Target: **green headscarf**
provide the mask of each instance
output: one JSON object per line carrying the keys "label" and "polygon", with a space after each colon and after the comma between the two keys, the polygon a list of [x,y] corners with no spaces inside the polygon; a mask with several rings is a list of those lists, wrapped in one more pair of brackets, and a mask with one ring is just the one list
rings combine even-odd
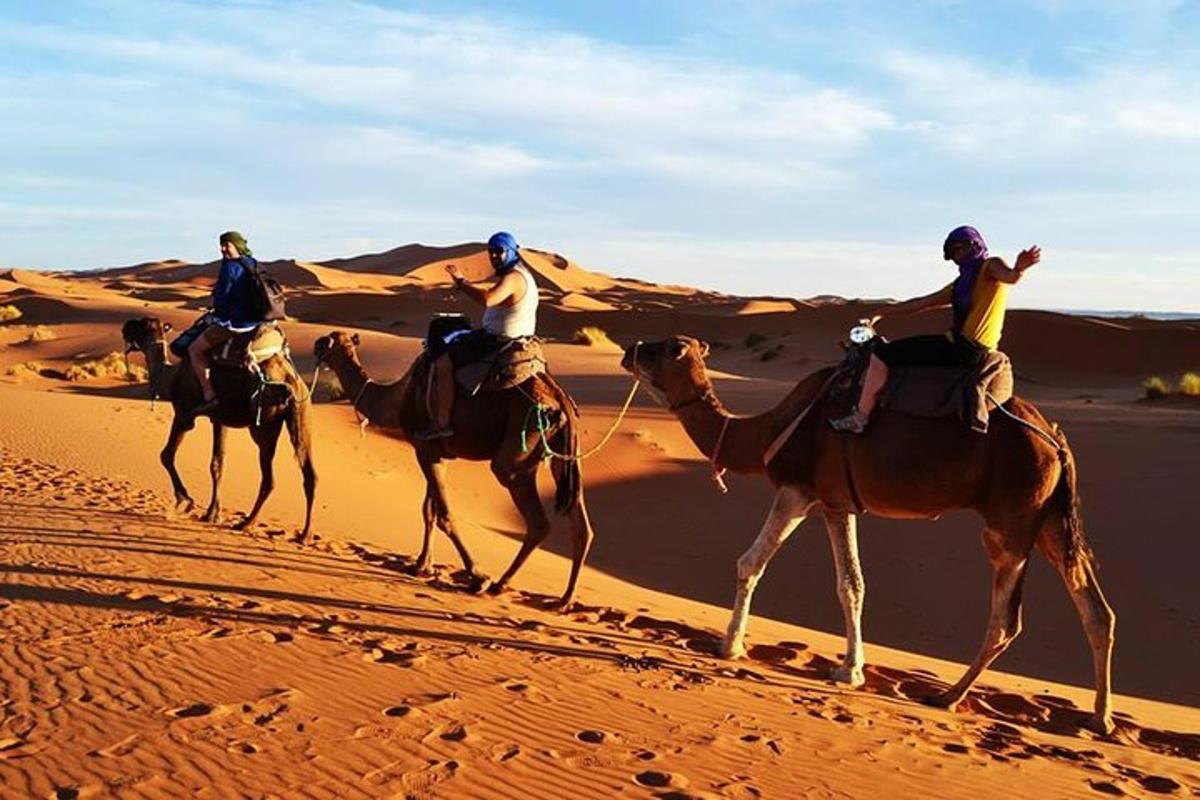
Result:
{"label": "green headscarf", "polygon": [[246,238],[239,231],[228,231],[220,235],[219,240],[221,244],[232,243],[237,249],[241,255],[248,256],[253,256],[252,252],[248,246]]}

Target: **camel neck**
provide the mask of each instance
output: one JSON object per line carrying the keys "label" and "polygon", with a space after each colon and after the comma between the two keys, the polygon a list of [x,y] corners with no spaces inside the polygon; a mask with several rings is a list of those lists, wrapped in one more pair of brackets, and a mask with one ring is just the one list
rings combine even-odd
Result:
{"label": "camel neck", "polygon": [[164,339],[156,339],[148,342],[143,348],[148,373],[149,383],[154,397],[168,397],[170,377],[172,366],[169,359],[167,345]]}
{"label": "camel neck", "polygon": [[735,472],[746,473],[763,472],[764,432],[768,427],[765,415],[750,417],[738,417],[730,414],[712,394],[711,399],[686,405],[677,409],[676,413],[689,436],[700,451],[718,466]]}
{"label": "camel neck", "polygon": [[366,406],[365,389],[372,382],[364,366],[348,357],[335,359],[329,366],[337,376],[347,399],[353,402],[357,399],[358,403],[357,408],[363,415],[370,416]]}

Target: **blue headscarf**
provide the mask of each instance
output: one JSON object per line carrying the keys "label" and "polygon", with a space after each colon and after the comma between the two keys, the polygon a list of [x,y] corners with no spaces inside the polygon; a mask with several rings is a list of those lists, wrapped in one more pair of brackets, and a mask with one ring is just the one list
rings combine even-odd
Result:
{"label": "blue headscarf", "polygon": [[960,332],[970,310],[971,297],[979,271],[989,255],[986,243],[978,230],[970,226],[961,226],[951,231],[944,242],[943,249],[944,259],[950,260],[949,247],[956,242],[968,242],[971,246],[971,253],[955,262],[959,268],[959,274],[953,285],[952,305],[953,309],[954,331]]}
{"label": "blue headscarf", "polygon": [[489,251],[501,250],[503,254],[501,258],[499,271],[509,271],[520,262],[519,247],[513,235],[507,232],[502,231],[494,234],[489,238],[487,245]]}

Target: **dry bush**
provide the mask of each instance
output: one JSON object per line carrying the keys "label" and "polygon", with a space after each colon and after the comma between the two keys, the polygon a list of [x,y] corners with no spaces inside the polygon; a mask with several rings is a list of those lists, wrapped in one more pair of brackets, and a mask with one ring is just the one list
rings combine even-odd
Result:
{"label": "dry bush", "polygon": [[1183,395],[1190,396],[1200,396],[1200,374],[1192,372],[1188,372],[1181,377],[1178,386],[1178,392]]}
{"label": "dry bush", "polygon": [[139,364],[127,364],[125,356],[119,352],[112,352],[102,358],[82,362],[71,366],[65,371],[65,376],[68,381],[86,381],[100,379],[120,379],[132,382],[145,382],[148,377],[147,369]]}
{"label": "dry bush", "polygon": [[1152,376],[1143,381],[1142,386],[1145,394],[1145,398],[1151,400],[1164,398],[1170,394],[1170,388],[1166,381],[1157,376]]}
{"label": "dry bush", "polygon": [[23,378],[41,375],[46,368],[43,363],[35,361],[29,361],[10,366],[6,371],[6,375],[15,378],[19,380]]}
{"label": "dry bush", "polygon": [[35,343],[49,341],[53,340],[57,338],[56,334],[52,328],[44,325],[37,325],[31,330],[26,339],[26,343]]}
{"label": "dry bush", "polygon": [[8,322],[22,318],[22,313],[20,309],[12,305],[0,306],[0,322]]}
{"label": "dry bush", "polygon": [[618,350],[622,349],[619,344],[613,341],[603,329],[593,326],[587,326],[576,330],[573,336],[573,342],[584,346]]}

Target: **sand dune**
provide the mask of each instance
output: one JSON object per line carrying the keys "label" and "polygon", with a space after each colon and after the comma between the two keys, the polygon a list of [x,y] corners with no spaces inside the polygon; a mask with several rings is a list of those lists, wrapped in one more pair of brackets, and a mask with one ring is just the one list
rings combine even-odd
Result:
{"label": "sand dune", "polygon": [[[706,464],[674,418],[643,394],[612,441],[583,470],[597,537],[574,612],[555,616],[540,607],[565,584],[569,543],[556,532],[499,599],[464,594],[445,538],[435,541],[436,575],[418,580],[402,572],[419,545],[423,481],[408,445],[359,426],[345,402],[315,407],[318,545],[301,549],[283,542],[299,523],[302,495],[290,453],[276,454],[276,492],[251,536],[228,530],[258,488],[257,460],[245,430],[230,433],[221,525],[165,513],[170,487],[158,461],[171,409],[149,401],[146,386],[114,378],[65,381],[66,370],[120,350],[120,322],[150,313],[184,328],[205,300],[216,266],[167,261],[89,273],[0,272],[0,304],[19,307],[21,318],[0,325],[0,700],[0,796],[193,796],[776,797],[881,795],[993,797],[1200,794],[1199,628],[1192,574],[1197,542],[1189,490],[1200,467],[1200,408],[1191,402],[1137,403],[1143,377],[1200,369],[1200,327],[1196,323],[1078,318],[1044,312],[1011,313],[1004,341],[1018,368],[1018,389],[1064,426],[1077,455],[1088,533],[1119,620],[1115,670],[1120,728],[1105,739],[1079,729],[1090,701],[1090,658],[1073,609],[1055,576],[1038,560],[1028,576],[1024,633],[957,714],[926,708],[919,698],[957,677],[983,631],[989,582],[975,518],[957,514],[937,523],[864,519],[860,528],[867,584],[868,686],[852,692],[828,682],[843,642],[828,547],[813,526],[802,529],[774,561],[756,595],[749,661],[726,663],[707,654],[727,621],[735,560],[753,538],[770,500],[766,482],[733,476],[728,496],[712,491]],[[596,325],[620,343],[684,332],[710,340],[717,391],[733,412],[750,414],[771,406],[800,375],[836,358],[848,326],[879,304],[738,297],[604,276],[540,250],[531,256],[542,290],[541,322],[553,370],[582,405],[585,449],[607,432],[630,384],[613,352],[569,343],[577,328]],[[269,262],[290,287],[288,335],[301,370],[310,375],[312,341],[335,328],[360,333],[363,362],[376,380],[395,380],[415,355],[430,312],[473,309],[448,290],[443,268],[450,260],[483,275],[482,244],[444,248],[415,245],[352,260]],[[454,462],[451,492],[473,556],[494,576],[518,547],[522,522],[485,464]],[[209,428],[202,422],[180,449],[180,472],[199,500],[208,484]],[[931,319],[886,326],[889,336],[930,329]]]}

